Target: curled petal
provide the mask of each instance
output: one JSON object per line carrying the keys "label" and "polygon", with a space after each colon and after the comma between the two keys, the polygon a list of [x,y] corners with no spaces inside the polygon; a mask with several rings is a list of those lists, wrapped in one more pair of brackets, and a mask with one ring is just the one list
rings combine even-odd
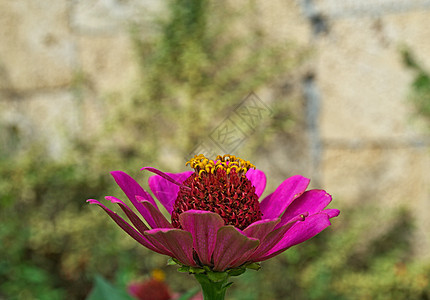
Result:
{"label": "curled petal", "polygon": [[214,266],[214,271],[224,271],[225,269],[239,266],[247,260],[245,260],[249,255],[249,253],[253,251],[259,244],[258,240],[253,238],[249,238],[243,234],[239,232],[239,230],[233,226],[230,225],[221,227],[218,231],[215,249],[213,254]]}
{"label": "curled petal", "polygon": [[96,204],[100,206],[115,222],[118,225],[127,233],[134,239],[141,244],[151,250],[161,254],[172,256],[172,253],[167,251],[163,248],[155,246],[148,238],[141,234],[128,223],[114,212],[109,209],[98,201],[94,199],[90,199],[86,201],[92,204]]}
{"label": "curled petal", "polygon": [[161,244],[173,254],[171,256],[177,259],[182,263],[188,266],[197,266],[193,258],[193,242],[192,235],[188,232],[183,230],[177,229],[157,228],[145,232],[145,235],[150,236]]}
{"label": "curled petal", "polygon": [[279,227],[289,222],[289,220],[298,215],[302,214],[306,212],[312,215],[320,212],[331,202],[332,198],[330,194],[323,190],[310,190],[305,192],[299,197],[294,200],[287,208],[283,215],[282,215],[280,224],[278,224],[278,228]]}
{"label": "curled petal", "polygon": [[191,233],[193,240],[193,246],[199,258],[201,263],[208,266],[212,265],[211,259],[215,246],[218,229],[224,225],[224,220],[217,214],[212,212],[196,210],[190,210],[183,213],[179,216],[179,219],[183,229]]}
{"label": "curled petal", "polygon": [[141,203],[136,200],[136,196],[139,196],[148,201],[155,207],[157,206],[151,195],[144,190],[133,178],[124,172],[120,171],[114,171],[110,173],[114,178],[116,182],[139,212],[148,223],[151,227],[154,222],[151,215],[147,210]]}
{"label": "curled petal", "polygon": [[174,184],[179,185],[177,186],[183,187],[187,189],[191,189],[190,188],[182,185],[182,183],[177,181],[173,178],[167,173],[161,171],[157,169],[150,167],[145,167],[140,170],[147,170],[156,174],[169,181]]}
{"label": "curled petal", "polygon": [[250,261],[261,261],[261,257],[265,256],[273,247],[275,247],[293,225],[304,220],[305,216],[299,215],[292,219],[289,222],[267,234],[264,238],[260,240],[260,246],[252,253],[248,259]]}
{"label": "curled petal", "polygon": [[340,214],[340,211],[337,209],[326,209],[321,212],[324,213],[328,215],[330,219],[331,218],[336,217]]}
{"label": "curled petal", "polygon": [[295,175],[287,179],[271,194],[264,199],[260,204],[260,208],[263,214],[263,218],[267,219],[276,218],[280,217],[281,215],[290,204],[305,191],[308,185],[310,180],[306,178],[299,175]]}
{"label": "curled petal", "polygon": [[272,219],[261,220],[253,223],[246,228],[243,231],[246,236],[260,240],[260,242],[270,233],[272,232],[276,225],[280,222],[280,221],[280,218]]}
{"label": "curled petal", "polygon": [[266,177],[264,172],[260,170],[256,169],[251,169],[247,171],[246,176],[251,182],[252,184],[255,188],[255,192],[259,198],[262,195],[266,186]]}
{"label": "curled petal", "polygon": [[[182,184],[194,171],[188,171],[181,173],[163,173],[163,176],[157,175],[149,177],[148,182],[149,186],[151,190],[155,196],[171,215],[173,210],[173,206],[177,197],[179,191],[179,187],[177,183]],[[172,181],[177,182],[172,184]],[[167,179],[166,176],[170,178],[171,179]]]}
{"label": "curled petal", "polygon": [[329,222],[329,216],[325,213],[319,213],[310,216],[304,220],[306,221],[296,223],[285,235],[279,242],[279,243],[258,260],[265,260],[275,256],[289,248],[293,246],[303,242],[311,238],[319,233],[332,224]]}
{"label": "curled petal", "polygon": [[151,203],[145,200],[141,197],[140,196],[136,196],[136,200],[141,203],[142,203],[145,208],[150,214],[152,218],[154,224],[150,226],[153,228],[173,228],[173,227],[160,211],[154,207]]}
{"label": "curled petal", "polygon": [[119,205],[120,207],[124,212],[135,227],[140,233],[144,234],[145,231],[149,230],[149,229],[141,219],[127,206],[124,202],[117,198],[112,196],[108,196],[104,198],[110,201]]}

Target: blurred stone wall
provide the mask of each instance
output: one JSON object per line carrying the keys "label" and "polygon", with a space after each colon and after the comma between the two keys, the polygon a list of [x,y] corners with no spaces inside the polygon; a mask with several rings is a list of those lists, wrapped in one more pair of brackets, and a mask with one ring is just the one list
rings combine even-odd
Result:
{"label": "blurred stone wall", "polygon": [[[407,100],[413,75],[403,66],[399,50],[404,44],[411,48],[424,67],[430,70],[430,1],[383,0],[377,1],[304,0],[290,1],[255,2],[259,13],[258,21],[275,40],[292,39],[313,49],[313,55],[301,70],[303,77],[297,84],[305,101],[304,119],[308,125],[308,149],[312,170],[302,171],[306,175],[311,172],[318,185],[328,190],[340,201],[353,205],[375,201],[387,207],[405,205],[412,209],[418,221],[417,251],[420,256],[430,252],[430,192],[430,148],[429,131],[414,113],[412,103]],[[151,16],[164,14],[162,0],[85,0],[18,1],[0,0],[0,130],[18,133],[31,141],[47,139],[51,155],[58,157],[67,150],[67,138],[97,127],[101,121],[104,97],[132,86],[137,71],[129,34],[130,22],[148,22],[148,35],[152,34]],[[1,138],[3,143],[10,143],[10,133],[4,133]],[[273,158],[282,159],[282,153],[275,149]],[[262,90],[259,95],[264,99],[266,93]],[[84,93],[80,86],[85,82]]]}
{"label": "blurred stone wall", "polygon": [[312,67],[320,94],[320,107],[318,119],[321,148],[320,162],[322,185],[343,201],[357,206],[361,203],[378,202],[387,209],[401,205],[410,208],[417,220],[417,253],[429,258],[430,240],[430,147],[429,130],[415,113],[413,103],[407,99],[411,92],[412,73],[403,65],[400,49],[405,46],[412,50],[423,67],[430,71],[430,1],[397,1],[393,0],[373,1],[302,1],[302,11],[314,28],[311,41],[318,50]]}
{"label": "blurred stone wall", "polygon": [[[58,158],[67,148],[67,139],[71,136],[84,133],[95,128],[102,115],[100,102],[103,97],[131,85],[136,70],[130,34],[130,25],[134,22],[149,22],[152,16],[160,13],[162,1],[152,0],[132,0],[128,1],[94,0],[16,1],[0,0],[0,124],[2,129],[17,133],[22,137],[21,142],[43,141],[47,138],[50,154]],[[2,143],[8,143],[11,138],[8,133],[2,135]],[[148,35],[153,30],[148,26]]]}

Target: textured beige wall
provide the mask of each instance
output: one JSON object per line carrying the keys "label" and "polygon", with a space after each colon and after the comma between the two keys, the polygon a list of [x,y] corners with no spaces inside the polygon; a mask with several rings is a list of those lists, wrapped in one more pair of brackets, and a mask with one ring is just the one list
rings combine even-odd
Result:
{"label": "textured beige wall", "polygon": [[[317,126],[309,136],[315,162],[313,172],[319,176],[319,184],[332,193],[338,200],[356,206],[363,202],[376,201],[390,207],[406,205],[415,211],[419,230],[417,249],[424,255],[430,252],[430,203],[430,142],[428,133],[420,120],[412,116],[413,108],[407,100],[412,75],[402,64],[399,52],[400,45],[409,45],[424,66],[430,69],[430,10],[428,1],[402,1],[388,0],[375,2],[364,1],[358,6],[348,1],[279,1],[256,1],[257,20],[274,41],[294,39],[298,45],[312,48],[314,54],[299,72],[314,74],[317,114],[311,117]],[[161,1],[54,0],[48,1],[23,0],[19,1],[0,0],[0,124],[17,126],[31,141],[48,137],[51,155],[58,156],[67,149],[67,136],[73,136],[96,126],[99,119],[101,103],[106,95],[132,87],[136,69],[128,30],[130,21],[148,23],[154,14],[163,15]],[[311,19],[320,16],[327,26],[327,30],[319,34],[312,34]],[[87,81],[85,88],[77,97],[76,82],[83,76]],[[272,156],[282,160],[282,155],[277,148]],[[268,91],[262,91],[260,96],[264,98]],[[148,25],[148,36],[153,29]],[[295,158],[287,158],[292,164]]]}
{"label": "textured beige wall", "polygon": [[[107,95],[127,88],[132,85],[136,70],[131,40],[129,35],[131,22],[149,23],[151,19],[161,8],[160,1],[110,1],[100,0],[72,1],[66,0],[44,1],[16,1],[0,0],[0,124],[7,127],[16,127],[28,141],[41,141],[47,138],[50,154],[58,158],[67,148],[67,139],[78,134],[84,134],[97,127],[97,121],[101,119],[102,98]],[[148,26],[148,34],[154,31]]]}
{"label": "textured beige wall", "polygon": [[430,41],[430,10],[410,10],[407,6],[402,12],[379,9],[375,6],[371,6],[368,11],[360,10],[356,13],[352,10],[345,10],[343,16],[338,9],[331,19],[327,9],[329,31],[314,40],[318,51],[315,65],[322,101],[319,125],[323,145],[322,160],[323,185],[336,196],[352,205],[373,202],[380,203],[386,209],[403,206],[410,208],[417,219],[417,254],[428,257],[428,249],[430,249],[430,188],[430,144],[428,128],[424,127],[424,122],[414,115],[414,108],[408,97],[413,76],[403,65],[399,49],[407,45],[425,66],[429,67]]}

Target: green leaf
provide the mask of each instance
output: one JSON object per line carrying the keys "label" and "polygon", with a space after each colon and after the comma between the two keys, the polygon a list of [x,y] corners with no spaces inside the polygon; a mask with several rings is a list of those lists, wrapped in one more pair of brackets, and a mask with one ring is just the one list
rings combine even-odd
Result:
{"label": "green leaf", "polygon": [[190,271],[190,267],[188,266],[181,266],[179,269],[178,267],[178,271],[181,272],[189,272]]}
{"label": "green leaf", "polygon": [[244,273],[247,270],[244,268],[235,268],[237,269],[232,269],[228,271],[229,276],[238,276]]}
{"label": "green leaf", "polygon": [[173,258],[169,258],[167,264],[168,265],[177,265],[178,264]]}
{"label": "green leaf", "polygon": [[210,280],[214,282],[217,282],[226,280],[228,276],[228,273],[226,272],[207,272],[207,275]]}
{"label": "green leaf", "polygon": [[189,272],[193,274],[200,274],[205,272],[205,270],[201,268],[195,267],[190,267]]}
{"label": "green leaf", "polygon": [[196,288],[191,289],[185,293],[179,298],[177,299],[180,300],[188,300],[190,299],[197,294],[200,290],[200,288],[198,287],[194,287]]}
{"label": "green leaf", "polygon": [[110,284],[110,283],[100,276],[96,276],[94,286],[91,292],[85,300],[133,300],[133,298],[124,291]]}
{"label": "green leaf", "polygon": [[247,265],[246,264],[246,268],[249,269],[257,270],[258,271],[261,267],[259,263],[251,263]]}

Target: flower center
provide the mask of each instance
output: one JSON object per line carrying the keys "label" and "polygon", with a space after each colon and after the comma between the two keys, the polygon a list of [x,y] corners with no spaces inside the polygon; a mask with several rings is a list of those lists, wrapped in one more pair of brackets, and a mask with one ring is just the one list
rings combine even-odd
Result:
{"label": "flower center", "polygon": [[232,225],[242,230],[255,221],[261,220],[262,214],[259,206],[258,197],[255,193],[255,188],[250,181],[245,175],[250,168],[256,168],[250,162],[231,155],[217,156],[216,160],[210,160],[202,155],[197,155],[187,163],[196,171],[182,183],[184,187],[181,187],[174,205],[172,215],[172,223],[174,227],[181,228],[179,221],[179,215],[188,210],[201,210],[214,212],[220,215],[224,220],[227,225]]}

